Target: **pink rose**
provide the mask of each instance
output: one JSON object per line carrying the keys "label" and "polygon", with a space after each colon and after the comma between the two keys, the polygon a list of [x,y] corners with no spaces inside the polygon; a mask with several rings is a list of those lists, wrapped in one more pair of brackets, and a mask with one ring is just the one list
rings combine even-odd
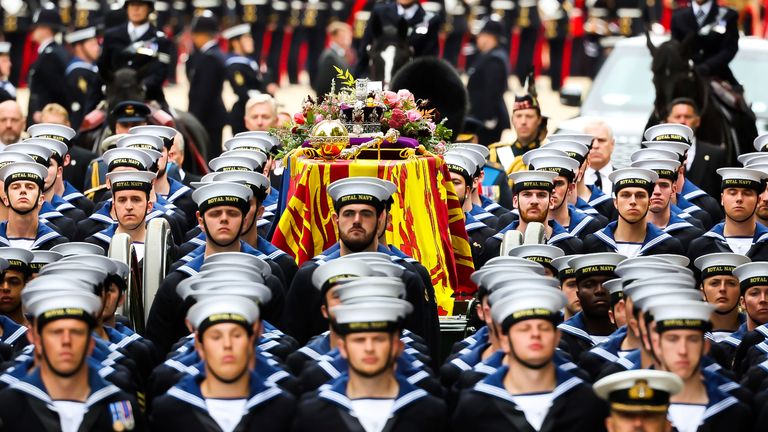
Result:
{"label": "pink rose", "polygon": [[407,121],[407,117],[405,113],[400,109],[396,108],[392,110],[391,116],[389,120],[389,127],[393,128],[398,129],[404,126]]}
{"label": "pink rose", "polygon": [[436,124],[433,122],[427,122],[428,129],[430,130],[430,133],[434,133],[436,128]]}
{"label": "pink rose", "polygon": [[295,113],[293,117],[294,122],[297,124],[301,125],[305,124],[305,119],[303,114],[301,113]]}
{"label": "pink rose", "polygon": [[385,105],[386,105],[390,107],[396,107],[399,105],[400,99],[397,93],[395,93],[391,91],[384,91],[382,95]]}
{"label": "pink rose", "polygon": [[402,89],[397,92],[397,96],[398,96],[400,100],[414,102],[414,96],[411,92],[406,89]]}
{"label": "pink rose", "polygon": [[315,122],[319,122],[318,123],[324,120],[324,116],[322,114],[319,114],[315,115]]}
{"label": "pink rose", "polygon": [[419,121],[422,117],[421,113],[419,111],[415,110],[410,110],[406,112],[407,116],[409,122],[415,122]]}

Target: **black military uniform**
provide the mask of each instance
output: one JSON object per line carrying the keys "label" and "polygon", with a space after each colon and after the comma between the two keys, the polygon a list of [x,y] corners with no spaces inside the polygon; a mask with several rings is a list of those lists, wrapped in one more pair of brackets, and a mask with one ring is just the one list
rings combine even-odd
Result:
{"label": "black military uniform", "polygon": [[[226,59],[226,76],[234,92],[238,99],[234,104],[229,114],[229,124],[232,129],[232,133],[235,134],[246,131],[244,120],[245,112],[245,107],[249,99],[252,92],[265,92],[266,88],[262,79],[258,62],[252,58],[232,53]],[[224,36],[231,42],[251,30],[247,25],[243,27],[237,26],[224,32]]]}
{"label": "black military uniform", "polygon": [[[146,89],[146,99],[155,100],[163,106],[167,106],[162,87],[168,75],[172,44],[159,29],[150,23],[148,29],[134,41],[128,31],[130,22],[107,29],[104,34],[102,54],[98,62],[99,72],[104,82],[109,83],[117,70],[127,67],[137,70],[142,83]],[[139,55],[135,51],[136,47],[150,48],[154,56]],[[147,1],[150,6],[155,2]]]}
{"label": "black military uniform", "polygon": [[251,58],[261,65],[262,52],[264,37],[267,30],[267,23],[270,12],[270,2],[267,0],[239,0],[237,7],[237,14],[244,23],[250,24],[250,29],[254,42],[254,52]]}
{"label": "black military uniform", "polygon": [[[426,12],[416,1],[411,7],[417,8],[414,14],[410,19],[406,19],[408,26],[408,36],[409,44],[413,48],[413,57],[428,56],[437,56],[439,52],[438,35],[440,24],[440,17],[430,12]],[[373,44],[375,38],[374,29],[382,29],[387,26],[398,27],[399,20],[404,18],[399,13],[400,6],[395,3],[377,4],[373,9],[358,50],[358,62],[356,68],[356,76],[367,76],[369,69],[369,58],[367,46]]]}
{"label": "black military uniform", "polygon": [[467,83],[467,90],[470,101],[469,115],[481,122],[482,126],[477,132],[479,144],[488,145],[500,140],[502,132],[510,127],[510,117],[503,96],[507,89],[507,77],[509,73],[508,54],[502,46],[508,32],[501,23],[496,21],[488,21],[481,32],[495,36],[500,45],[486,53],[478,53],[468,71],[469,79]]}
{"label": "black military uniform", "polygon": [[[29,126],[34,122],[33,113],[41,111],[48,103],[57,103],[65,107],[69,106],[66,86],[61,85],[62,78],[65,74],[66,68],[69,63],[69,53],[53,39],[39,48],[39,54],[37,59],[30,67],[28,77],[30,96],[28,108],[27,122]],[[43,9],[36,15],[34,25],[39,26],[48,26],[56,32],[62,24],[58,12],[52,9]]]}
{"label": "black military uniform", "polygon": [[562,72],[565,44],[569,31],[569,17],[564,5],[567,3],[563,0],[558,0],[558,9],[550,11],[550,15],[542,16],[544,35],[549,46],[550,58],[550,63],[548,73],[551,83],[551,87],[553,91],[559,91],[562,85]]}
{"label": "black military uniform", "polygon": [[[223,82],[227,78],[226,63],[224,55],[219,48],[217,38],[212,38],[209,42],[195,51],[188,60],[186,66],[190,84],[189,99],[189,112],[195,116],[204,126],[209,136],[209,142],[207,150],[207,158],[211,159],[221,155],[222,131],[227,122],[227,111],[222,99]],[[219,32],[215,17],[209,14],[197,16],[192,27],[192,32],[215,34]]]}
{"label": "black military uniform", "polygon": [[4,41],[10,43],[10,49],[9,53],[12,63],[11,72],[9,78],[10,83],[15,86],[19,85],[21,70],[22,70],[25,44],[31,25],[33,15],[39,7],[39,1],[35,0],[27,0],[29,1],[18,2],[18,7],[12,7],[15,5],[4,3],[0,4],[0,18],[2,21],[2,32]]}
{"label": "black military uniform", "polygon": [[[70,122],[73,129],[78,130],[85,116],[94,109],[104,99],[101,78],[98,72],[98,67],[79,58],[73,56],[65,70],[68,94]],[[95,26],[67,34],[65,38],[70,45],[84,42],[89,39],[97,37]]]}
{"label": "black military uniform", "polygon": [[514,72],[520,83],[524,83],[533,66],[534,62],[535,47],[537,42],[541,23],[538,10],[537,3],[535,0],[516,0],[517,10],[517,16],[516,25],[520,32],[520,37],[516,63],[514,68]]}
{"label": "black military uniform", "polygon": [[741,87],[729,67],[729,63],[735,56],[738,50],[738,17],[736,12],[726,7],[718,6],[717,2],[710,0],[711,7],[703,20],[702,25],[698,23],[692,6],[679,9],[673,13],[671,24],[671,32],[672,38],[682,42],[691,34],[695,34],[692,47],[691,56],[697,71],[703,75],[716,77],[727,81],[738,88]]}
{"label": "black military uniform", "polygon": [[302,0],[290,3],[297,5],[301,4],[301,11],[291,11],[298,16],[300,24],[294,29],[289,50],[287,67],[289,80],[292,84],[298,83],[299,64],[299,50],[303,42],[307,42],[307,55],[305,67],[312,82],[317,72],[318,60],[325,44],[326,29],[331,15],[331,5],[329,0]]}

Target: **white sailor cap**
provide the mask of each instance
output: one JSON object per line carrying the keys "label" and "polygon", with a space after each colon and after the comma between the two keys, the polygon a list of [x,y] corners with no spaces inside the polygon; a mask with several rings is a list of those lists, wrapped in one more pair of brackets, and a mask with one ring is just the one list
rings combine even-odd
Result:
{"label": "white sailor cap", "polygon": [[250,188],[239,183],[221,182],[214,182],[205,185],[193,191],[192,198],[196,203],[201,214],[203,214],[209,209],[213,207],[224,206],[232,206],[240,209],[244,216],[249,210],[252,193]]}
{"label": "white sailor cap", "polygon": [[516,293],[520,291],[525,291],[533,289],[532,287],[543,288],[545,287],[555,289],[560,288],[557,280],[551,277],[535,275],[522,275],[513,279],[509,278],[496,278],[499,280],[493,280],[495,275],[501,276],[497,273],[488,276],[488,282],[487,286],[488,296],[488,303],[491,307],[501,299],[509,295],[517,295]]}
{"label": "white sailor cap", "polygon": [[748,153],[742,154],[737,157],[738,160],[744,167],[749,168],[753,165],[764,164],[768,163],[768,152],[752,152]]}
{"label": "white sailor cap", "polygon": [[569,265],[570,260],[581,255],[577,254],[574,254],[572,255],[568,255],[562,256],[552,260],[551,265],[558,271],[557,278],[562,282],[567,279],[574,278],[574,272],[573,268]]}
{"label": "white sailor cap", "polygon": [[250,335],[253,328],[253,324],[259,320],[259,308],[254,302],[246,298],[237,296],[225,296],[223,295],[199,300],[191,307],[187,313],[187,318],[193,328],[198,333],[198,338],[201,338],[204,332],[212,326],[224,323],[232,323],[241,325],[248,330]]}
{"label": "white sailor cap", "polygon": [[271,268],[267,262],[261,258],[247,253],[239,252],[220,252],[206,257],[203,266],[217,263],[226,264],[236,264],[251,269],[257,270],[265,279],[272,274]]}
{"label": "white sailor cap", "polygon": [[382,252],[375,251],[373,252],[357,252],[345,255],[344,259],[352,258],[362,260],[370,264],[372,262],[381,262],[383,263],[392,262],[393,256]]}
{"label": "white sailor cap", "polygon": [[597,396],[609,402],[612,410],[617,412],[640,413],[653,413],[666,414],[670,403],[670,397],[680,392],[683,387],[683,382],[676,374],[666,371],[647,369],[629,370],[609,375],[594,383],[593,390]]}
{"label": "white sailor cap", "polygon": [[9,55],[10,53],[11,46],[10,42],[0,42],[0,55]]}
{"label": "white sailor cap", "polygon": [[570,157],[576,160],[581,165],[585,161],[590,149],[590,146],[577,141],[567,140],[561,140],[553,141],[549,140],[546,144],[542,145],[541,149],[546,149],[559,150],[565,152]]}
{"label": "white sailor cap", "polygon": [[281,147],[281,142],[277,137],[266,131],[245,131],[236,134],[233,138],[239,138],[243,137],[248,138],[260,138],[258,139],[269,141],[272,145],[269,147],[268,152],[272,151],[277,147]]}
{"label": "white sailor cap", "polygon": [[589,134],[577,134],[561,133],[557,133],[547,137],[548,143],[551,143],[561,141],[574,141],[591,148],[593,142],[595,137]]}
{"label": "white sailor cap", "polygon": [[61,260],[57,262],[49,264],[42,268],[39,273],[41,275],[50,275],[54,274],[63,277],[80,280],[92,285],[94,290],[106,280],[109,275],[108,270],[104,268],[95,266],[79,260],[76,264],[70,261],[66,262]]}
{"label": "white sailor cap", "polygon": [[341,305],[333,307],[330,311],[334,318],[332,324],[337,333],[341,335],[362,332],[382,332],[393,333],[401,329],[403,320],[412,306],[409,302],[402,300],[398,302],[387,301],[383,302],[370,301],[370,302]]}
{"label": "white sailor cap", "polygon": [[68,33],[64,36],[65,42],[72,45],[78,43],[85,41],[89,39],[97,38],[97,31],[96,27],[88,27],[82,29],[76,30]]}
{"label": "white sailor cap", "polygon": [[621,278],[615,278],[606,281],[602,284],[604,288],[608,291],[611,298],[612,305],[616,303],[624,297],[623,286]]}
{"label": "white sailor cap", "polygon": [[655,254],[657,255],[640,256],[629,258],[623,261],[617,266],[617,270],[625,266],[635,265],[648,263],[653,264],[659,263],[664,264],[670,264],[683,267],[687,267],[690,262],[689,258],[683,255],[675,254]]}
{"label": "white sailor cap", "polygon": [[631,167],[635,168],[650,169],[657,173],[657,174],[660,179],[675,180],[678,176],[678,170],[681,164],[678,160],[664,159],[644,159],[642,160],[638,160],[631,163]]}
{"label": "white sailor cap", "polygon": [[653,160],[664,159],[670,160],[679,161],[679,155],[673,151],[661,148],[644,148],[633,152],[630,157],[632,163],[633,162],[650,159]]}
{"label": "white sailor cap", "polygon": [[42,274],[34,278],[35,284],[27,284],[21,294],[22,304],[26,305],[30,302],[41,297],[53,297],[60,296],[67,292],[78,292],[95,293],[96,285],[85,278],[71,278],[63,279],[61,274],[52,273],[44,275]]}
{"label": "white sailor cap", "polygon": [[263,305],[270,301],[272,293],[269,288],[265,284],[251,282],[247,283],[240,283],[234,287],[230,281],[228,282],[215,283],[209,286],[201,285],[199,289],[190,294],[197,302],[209,298],[215,298],[223,296],[236,296],[248,299],[257,305]]}
{"label": "white sailor cap", "polygon": [[103,269],[109,275],[122,276],[122,270],[119,266],[120,261],[108,257],[103,255],[95,254],[81,254],[62,257],[59,262],[72,264],[73,263],[79,263],[99,269]]}
{"label": "white sailor cap", "polygon": [[7,191],[9,187],[13,182],[22,181],[28,181],[36,183],[42,190],[44,182],[48,175],[48,171],[46,167],[36,162],[19,162],[7,165],[0,169],[0,177],[5,183],[5,188]]}
{"label": "white sailor cap", "polygon": [[646,149],[652,149],[654,150],[659,149],[668,151],[676,154],[678,159],[682,161],[685,157],[690,148],[689,144],[683,142],[665,141],[644,141],[640,144]]}
{"label": "white sailor cap", "polygon": [[75,130],[70,127],[64,125],[51,123],[38,123],[27,128],[27,132],[31,138],[51,138],[69,145],[71,140],[74,138],[77,133]]}
{"label": "white sailor cap", "polygon": [[110,189],[114,193],[125,190],[134,190],[143,191],[149,193],[152,188],[153,183],[156,177],[156,173],[147,171],[117,171],[105,174],[110,183]]}
{"label": "white sailor cap", "polygon": [[393,194],[397,191],[397,186],[390,181],[384,180],[374,177],[350,177],[338,180],[328,185],[326,190],[333,202],[334,206],[337,212],[343,206],[351,204],[368,204],[382,211],[386,206],[387,202],[391,199]]}
{"label": "white sailor cap", "polygon": [[646,141],[662,141],[681,142],[689,144],[693,141],[694,133],[692,129],[686,125],[673,123],[662,123],[646,129],[643,136]]}
{"label": "white sailor cap", "polygon": [[268,155],[276,145],[272,140],[262,135],[256,136],[242,136],[238,135],[225,141],[223,145],[226,151],[242,150],[245,151],[256,151]]}
{"label": "white sailor cap", "polygon": [[376,260],[368,262],[373,271],[380,276],[400,278],[405,271],[405,267],[402,266],[393,262],[389,262],[375,261]]}
{"label": "white sailor cap", "polygon": [[202,176],[200,180],[196,182],[190,182],[190,186],[194,189],[197,189],[204,185],[209,184],[213,182],[213,178],[220,173],[214,172],[210,172]]}
{"label": "white sailor cap", "polygon": [[106,255],[106,251],[100,246],[85,242],[68,242],[52,247],[51,250],[60,253],[65,257],[73,255],[93,254],[100,255]]}
{"label": "white sailor cap", "polygon": [[558,149],[552,148],[539,147],[535,149],[530,150],[524,153],[521,158],[522,161],[525,166],[532,170],[537,169],[531,167],[531,159],[539,157],[552,156],[569,157],[566,152]]}
{"label": "white sailor cap", "polygon": [[116,148],[108,150],[103,154],[102,159],[107,166],[108,172],[120,167],[126,167],[133,168],[140,171],[145,171],[152,167],[154,164],[153,158],[148,153],[137,148]]}
{"label": "white sailor cap", "polygon": [[605,252],[600,253],[591,253],[578,256],[569,261],[569,266],[574,269],[575,278],[580,282],[591,277],[602,276],[606,276],[612,279],[616,277],[615,270],[617,265],[626,259],[626,257],[617,253]]}
{"label": "white sailor cap", "polygon": [[243,24],[235,25],[221,32],[221,34],[225,39],[230,40],[250,33],[252,27],[247,22]]}
{"label": "white sailor cap", "polygon": [[[33,258],[29,265],[32,273],[35,274],[39,272],[41,268],[48,264],[55,262],[61,259],[63,255],[57,252],[52,251],[48,250],[33,250]],[[3,272],[8,266],[7,260],[4,266],[0,266],[3,267]]]}
{"label": "white sailor cap", "polygon": [[334,291],[339,298],[342,304],[346,304],[350,299],[356,299],[362,297],[383,297],[405,299],[406,293],[405,285],[401,279],[390,277],[361,277],[348,280],[336,287]]}
{"label": "white sailor cap", "polygon": [[[482,297],[488,294],[489,288],[505,281],[509,281],[530,276],[545,276],[544,267],[537,263],[522,258],[514,257],[509,258],[516,258],[520,262],[513,262],[506,265],[483,266],[480,270],[474,271],[471,276],[471,280],[479,287],[478,296]],[[528,263],[535,264],[535,266],[522,263],[522,261],[527,261]]]}
{"label": "white sailor cap", "polygon": [[[480,171],[484,168],[487,158],[486,154],[489,154],[489,150],[484,146],[472,144],[471,146],[467,145],[457,145],[450,147],[449,152],[461,154],[473,161],[477,168],[476,175],[479,175]],[[484,148],[486,151],[479,150]]]}
{"label": "white sailor cap", "polygon": [[68,153],[68,146],[64,142],[49,138],[35,137],[37,138],[29,138],[21,142],[26,144],[37,145],[45,147],[52,151],[51,157],[54,158],[61,164],[63,161],[64,156]]}
{"label": "white sailor cap", "polygon": [[18,271],[28,275],[31,270],[30,265],[34,258],[34,254],[30,250],[14,247],[0,247],[0,258],[5,259],[8,263],[7,269]]}
{"label": "white sailor cap", "polygon": [[678,289],[691,293],[692,298],[701,298],[701,292],[696,287],[696,280],[691,276],[683,274],[662,274],[655,277],[635,280],[628,284],[624,284],[623,289],[625,297],[629,297],[637,307],[642,299],[663,293],[667,291]]}
{"label": "white sailor cap", "polygon": [[359,259],[351,258],[337,259],[324,262],[316,267],[312,274],[311,280],[314,287],[324,293],[326,292],[337,283],[343,280],[354,278],[373,276],[374,272],[367,262]]}
{"label": "white sailor cap", "polygon": [[53,154],[53,150],[47,147],[37,144],[23,142],[7,145],[3,151],[18,152],[26,154],[33,158],[35,162],[48,168],[50,158]]}
{"label": "white sailor cap", "polygon": [[564,254],[562,250],[555,246],[544,244],[530,244],[517,246],[509,250],[508,255],[523,258],[540,264],[546,267],[554,268],[552,265],[552,261],[557,258],[562,257]]}
{"label": "white sailor cap", "polygon": [[261,167],[263,167],[269,157],[266,153],[256,150],[240,148],[226,151],[221,153],[220,157],[245,157],[253,159],[258,163],[256,170],[261,170]]}
{"label": "white sailor cap", "polygon": [[12,163],[19,162],[35,162],[35,160],[30,156],[28,154],[16,151],[0,151],[0,168]]}
{"label": "white sailor cap", "polygon": [[694,274],[689,268],[667,263],[660,261],[655,262],[650,262],[636,263],[629,265],[621,265],[617,266],[614,272],[618,277],[622,278],[624,287],[637,280],[641,280],[659,275],[670,274],[682,274],[693,278]]}
{"label": "white sailor cap", "polygon": [[266,304],[272,299],[272,293],[269,287],[265,285],[263,280],[257,272],[240,270],[242,271],[233,271],[226,275],[219,274],[215,274],[210,270],[198,274],[184,280],[177,285],[176,291],[180,298],[185,300],[191,297],[198,300],[204,295],[208,296],[212,296],[217,294],[226,295],[225,293],[233,294],[245,297],[257,304]]}
{"label": "white sailor cap", "polygon": [[501,325],[502,331],[505,335],[511,326],[516,323],[524,320],[533,319],[543,319],[551,321],[554,323],[560,320],[560,311],[567,303],[567,297],[559,290],[554,288],[544,287],[533,287],[534,289],[519,292],[499,300],[493,307],[491,311],[493,321]]}
{"label": "white sailor cap", "polygon": [[649,310],[656,323],[656,331],[661,333],[667,330],[684,329],[699,329],[705,331],[711,330],[710,317],[716,306],[703,301],[687,300],[675,300],[667,303],[654,305]]}
{"label": "white sailor cap", "polygon": [[514,182],[513,187],[514,195],[524,190],[545,190],[551,192],[553,188],[553,181],[556,176],[557,178],[557,173],[546,171],[527,170],[523,171],[518,171],[509,175],[509,178]]}
{"label": "white sailor cap", "polygon": [[[237,171],[256,171],[264,162],[260,163],[255,156],[241,154],[238,156],[231,155],[225,156],[220,156],[209,161],[209,168],[214,172]],[[255,154],[260,154],[257,152],[252,152]]]}
{"label": "white sailor cap", "polygon": [[475,162],[463,154],[449,151],[444,156],[444,160],[449,171],[455,173],[460,174],[464,179],[466,183],[470,184],[477,170]]}
{"label": "white sailor cap", "polygon": [[170,149],[173,143],[174,138],[179,133],[175,128],[159,125],[144,125],[140,126],[135,126],[129,129],[129,135],[146,135],[155,136],[161,138],[166,149]]}
{"label": "white sailor cap", "polygon": [[722,177],[721,190],[729,188],[747,188],[755,190],[758,194],[763,192],[765,189],[765,180],[768,176],[761,171],[747,168],[728,167],[730,168],[719,168],[716,172]]}
{"label": "white sailor cap", "polygon": [[753,262],[740,265],[733,270],[732,274],[739,279],[741,291],[742,294],[750,288],[758,286],[768,286],[768,262],[758,261],[760,262]]}
{"label": "white sailor cap", "polygon": [[217,263],[208,263],[204,270],[201,265],[201,270],[193,277],[186,279],[190,280],[194,279],[200,281],[204,280],[210,283],[214,281],[227,281],[230,283],[238,281],[264,283],[265,279],[258,269],[239,267],[233,264],[219,262]]}
{"label": "white sailor cap", "polygon": [[733,276],[733,270],[737,267],[743,264],[750,263],[751,259],[743,255],[734,253],[713,253],[698,257],[693,264],[701,271],[701,280],[705,279],[709,277],[724,275]]}
{"label": "white sailor cap", "polygon": [[623,189],[629,187],[643,188],[651,194],[658,179],[658,174],[652,170],[641,168],[623,168],[614,171],[609,174],[609,178],[613,185],[614,194]]}
{"label": "white sailor cap", "polygon": [[[540,264],[527,259],[515,256],[498,256],[500,257],[495,257],[487,261],[483,268],[474,272],[472,277],[474,277],[475,273],[481,272],[485,269],[489,269],[497,267],[504,267],[512,269],[520,269],[523,271],[542,275],[546,274],[544,267]],[[474,278],[472,280],[477,283]]]}
{"label": "white sailor cap", "polygon": [[759,152],[763,152],[768,151],[766,147],[768,144],[768,133],[763,133],[754,139],[753,144],[754,144],[754,148]]}
{"label": "white sailor cap", "polygon": [[560,176],[564,176],[572,183],[579,168],[580,164],[577,160],[567,156],[536,156],[529,161],[529,168],[537,170],[549,171],[557,173]]}
{"label": "white sailor cap", "polygon": [[213,182],[225,182],[242,183],[251,188],[254,194],[259,201],[263,201],[266,197],[267,190],[270,188],[270,180],[264,175],[254,171],[228,171],[224,172],[216,173],[211,178]]}
{"label": "white sailor cap", "polygon": [[162,137],[147,133],[132,133],[120,138],[117,142],[117,148],[136,148],[144,150],[153,150],[162,153],[164,142]]}
{"label": "white sailor cap", "polygon": [[486,146],[478,144],[470,143],[455,143],[450,149],[466,149],[471,150],[482,155],[484,160],[488,159],[490,155],[490,150]]}
{"label": "white sailor cap", "polygon": [[[76,319],[87,322],[92,327],[96,322],[96,315],[102,307],[102,299],[93,293],[81,290],[49,291],[50,295],[39,295],[33,296],[24,302],[25,309],[35,318],[35,325],[39,330],[52,321],[60,319]],[[24,290],[30,289],[33,293],[36,286],[52,282],[45,279],[36,278],[28,283]],[[59,287],[73,286],[78,285],[62,278],[57,278]]]}

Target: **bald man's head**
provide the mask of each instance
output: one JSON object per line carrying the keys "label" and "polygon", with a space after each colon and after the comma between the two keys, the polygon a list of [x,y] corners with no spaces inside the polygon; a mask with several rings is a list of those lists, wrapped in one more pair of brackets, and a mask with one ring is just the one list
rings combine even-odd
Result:
{"label": "bald man's head", "polygon": [[0,103],[0,143],[6,145],[18,142],[20,139],[26,120],[22,113],[20,105],[15,100],[9,100]]}

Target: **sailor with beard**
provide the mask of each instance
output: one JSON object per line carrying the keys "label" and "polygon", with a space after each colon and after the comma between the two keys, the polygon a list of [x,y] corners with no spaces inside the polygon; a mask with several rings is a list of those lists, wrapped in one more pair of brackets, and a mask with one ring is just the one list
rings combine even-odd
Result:
{"label": "sailor with beard", "polygon": [[609,177],[613,184],[614,203],[619,215],[618,220],[610,223],[603,229],[587,237],[584,243],[584,249],[591,252],[616,252],[629,258],[640,256],[660,254],[683,254],[683,247],[679,241],[647,221],[651,195],[658,180],[658,176],[655,171],[641,168],[625,168],[611,172]]}
{"label": "sailor with beard", "polygon": [[753,261],[763,261],[768,260],[768,228],[756,222],[756,210],[758,206],[758,196],[766,189],[766,174],[758,170],[746,168],[722,168],[717,171],[722,177],[721,190],[721,201],[725,214],[725,220],[713,227],[701,237],[693,241],[690,246],[688,255],[692,262],[700,256],[711,253],[724,252],[738,253],[747,256]]}
{"label": "sailor with beard", "polygon": [[444,403],[395,372],[395,366],[404,346],[400,338],[403,320],[412,306],[405,300],[389,299],[385,302],[371,297],[371,301],[352,304],[342,304],[331,309],[335,331],[339,336],[338,345],[341,355],[348,361],[348,372],[317,391],[306,395],[301,401],[293,431],[379,431],[386,430],[410,432],[446,431],[446,408]]}
{"label": "sailor with beard", "polygon": [[490,259],[499,255],[500,251],[500,246],[506,232],[510,230],[515,230],[525,233],[529,223],[536,222],[544,224],[547,244],[558,247],[567,255],[582,253],[582,241],[571,234],[556,221],[548,218],[552,192],[554,185],[553,181],[559,174],[549,171],[518,171],[509,176],[514,181],[513,190],[513,203],[519,212],[519,219],[508,225],[486,241],[484,253],[476,267],[480,266]]}

